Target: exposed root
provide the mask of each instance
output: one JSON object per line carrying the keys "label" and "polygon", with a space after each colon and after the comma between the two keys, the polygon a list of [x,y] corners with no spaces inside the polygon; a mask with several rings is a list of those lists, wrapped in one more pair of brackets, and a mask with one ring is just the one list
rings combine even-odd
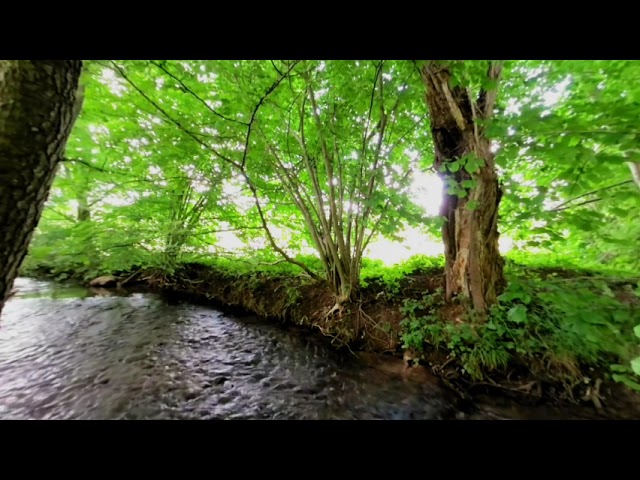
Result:
{"label": "exposed root", "polygon": [[123,287],[132,281],[142,270],[142,268],[139,268],[130,275],[125,279],[123,281],[119,282],[119,286],[122,287]]}
{"label": "exposed root", "polygon": [[329,310],[325,316],[325,320],[332,316],[337,312],[338,312],[339,319],[340,318],[342,318],[343,309],[342,305],[338,302],[336,302],[336,304]]}
{"label": "exposed root", "polygon": [[440,377],[443,383],[450,389],[459,395],[462,399],[466,401],[470,401],[471,400],[471,396],[465,391],[461,389],[447,378],[443,376],[444,377]]}
{"label": "exposed root", "polygon": [[435,375],[442,375],[446,366],[455,360],[455,357],[450,357],[441,365],[434,365],[432,366],[432,370]]}
{"label": "exposed root", "polygon": [[589,386],[585,394],[582,398],[582,400],[587,401],[591,401],[594,405],[597,411],[600,412],[604,409],[601,402],[603,399],[600,393],[600,388],[602,384],[602,379],[597,379],[593,387]]}
{"label": "exposed root", "polygon": [[334,335],[326,331],[319,324],[315,323],[311,325],[318,329],[323,335],[332,339],[332,344],[334,341],[338,342],[341,346],[346,347],[349,351],[349,352],[355,356],[357,356],[351,349],[348,343],[345,341],[341,339],[336,335]]}

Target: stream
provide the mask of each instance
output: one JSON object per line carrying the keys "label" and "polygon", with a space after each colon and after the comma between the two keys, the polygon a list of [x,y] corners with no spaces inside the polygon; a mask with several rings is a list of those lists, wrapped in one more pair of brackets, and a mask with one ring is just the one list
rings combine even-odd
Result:
{"label": "stream", "polygon": [[563,418],[544,410],[534,410],[518,407],[484,407],[471,414],[455,411],[453,395],[428,374],[417,379],[399,373],[398,360],[381,361],[333,349],[319,335],[287,328],[253,317],[235,317],[209,307],[171,301],[152,293],[122,293],[56,284],[52,282],[20,278],[14,283],[18,293],[7,301],[0,320],[0,419],[392,419],[502,419]]}
{"label": "stream", "polygon": [[347,352],[337,352],[314,335],[304,335],[252,317],[236,318],[209,307],[170,303],[154,293],[131,293],[124,296],[19,277],[14,285],[18,293],[6,303],[0,322],[0,419],[439,419],[450,413],[450,403],[435,382],[416,382],[371,366]]}

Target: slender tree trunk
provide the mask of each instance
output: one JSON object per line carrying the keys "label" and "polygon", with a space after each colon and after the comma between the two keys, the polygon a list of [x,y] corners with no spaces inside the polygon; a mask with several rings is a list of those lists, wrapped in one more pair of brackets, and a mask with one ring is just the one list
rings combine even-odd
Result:
{"label": "slender tree trunk", "polygon": [[631,171],[634,180],[638,187],[640,188],[640,163],[636,162],[628,162],[628,165]]}
{"label": "slender tree trunk", "polygon": [[[467,89],[460,87],[451,87],[449,68],[432,62],[423,68],[422,75],[426,88],[426,97],[431,119],[431,130],[435,147],[435,162],[445,185],[445,192],[440,214],[447,219],[443,227],[446,267],[446,300],[450,301],[456,296],[469,299],[474,309],[481,314],[486,313],[489,306],[497,301],[497,296],[504,284],[503,261],[499,254],[497,220],[501,191],[495,170],[494,158],[490,148],[490,143],[475,121],[478,117],[484,120],[490,116],[495,96],[483,92],[477,102],[473,102]],[[481,167],[469,166],[470,174],[457,160],[466,158],[478,159],[471,161]],[[460,188],[465,188],[467,194],[460,198],[455,192],[461,192]],[[499,71],[492,74],[497,77]]]}
{"label": "slender tree trunk", "polygon": [[77,219],[78,222],[88,222],[91,218],[91,212],[88,203],[86,192],[83,192],[78,196]]}
{"label": "slender tree trunk", "polygon": [[330,266],[331,274],[329,280],[332,290],[336,297],[336,305],[342,305],[352,300],[358,289],[358,280],[349,269],[348,265],[343,265],[344,274],[340,275],[338,267],[331,261]]}
{"label": "slender tree trunk", "polygon": [[11,289],[19,268],[26,254],[34,230],[38,223],[67,140],[80,107],[80,100],[77,101],[78,85],[82,62],[73,60],[59,61],[0,60],[0,312]]}

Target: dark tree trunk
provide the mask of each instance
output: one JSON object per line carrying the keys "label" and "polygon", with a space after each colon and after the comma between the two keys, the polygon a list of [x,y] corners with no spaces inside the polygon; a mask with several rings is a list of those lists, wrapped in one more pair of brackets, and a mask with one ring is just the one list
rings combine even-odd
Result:
{"label": "dark tree trunk", "polygon": [[67,139],[80,108],[80,101],[77,97],[78,85],[82,62],[73,60],[59,61],[0,60],[0,270],[0,312],[10,292],[19,268],[26,254],[34,230],[38,223],[54,177],[57,165],[63,155]]}
{"label": "dark tree trunk", "polygon": [[[477,101],[473,101],[468,90],[461,87],[451,87],[449,69],[432,61],[421,70],[426,89],[426,95],[431,121],[431,130],[435,147],[435,163],[446,187],[440,214],[447,219],[443,227],[446,267],[446,300],[450,301],[457,296],[469,299],[474,309],[481,314],[486,313],[489,306],[497,301],[497,296],[504,284],[503,263],[498,247],[497,215],[501,194],[489,141],[475,119],[489,119],[495,99],[495,92],[482,92]],[[470,156],[483,161],[480,169],[469,167],[470,173],[465,168],[451,167],[457,160]],[[454,184],[465,188],[464,181],[473,181],[467,183],[465,196],[461,198],[454,194]],[[492,64],[488,74],[496,81],[501,71]]]}

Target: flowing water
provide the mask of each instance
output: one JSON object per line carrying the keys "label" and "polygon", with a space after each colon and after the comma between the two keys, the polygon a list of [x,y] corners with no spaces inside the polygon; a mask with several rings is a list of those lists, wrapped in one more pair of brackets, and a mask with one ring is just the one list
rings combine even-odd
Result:
{"label": "flowing water", "polygon": [[563,412],[546,407],[532,408],[493,399],[464,413],[456,410],[455,397],[424,370],[422,376],[401,374],[400,362],[336,351],[314,333],[282,328],[278,325],[251,317],[238,318],[208,307],[172,302],[151,293],[120,293],[104,290],[93,290],[22,278],[15,282],[18,293],[7,302],[0,318],[0,419],[431,419],[454,418],[489,419],[547,419],[586,418],[567,409]]}
{"label": "flowing water", "polygon": [[254,318],[236,318],[209,307],[170,303],[159,296],[147,293],[133,293],[122,296],[21,278],[16,281],[17,294],[7,302],[0,321],[0,419],[437,419],[449,415],[451,402],[435,382],[417,382],[372,366],[348,353],[336,352],[315,336],[300,334]]}

